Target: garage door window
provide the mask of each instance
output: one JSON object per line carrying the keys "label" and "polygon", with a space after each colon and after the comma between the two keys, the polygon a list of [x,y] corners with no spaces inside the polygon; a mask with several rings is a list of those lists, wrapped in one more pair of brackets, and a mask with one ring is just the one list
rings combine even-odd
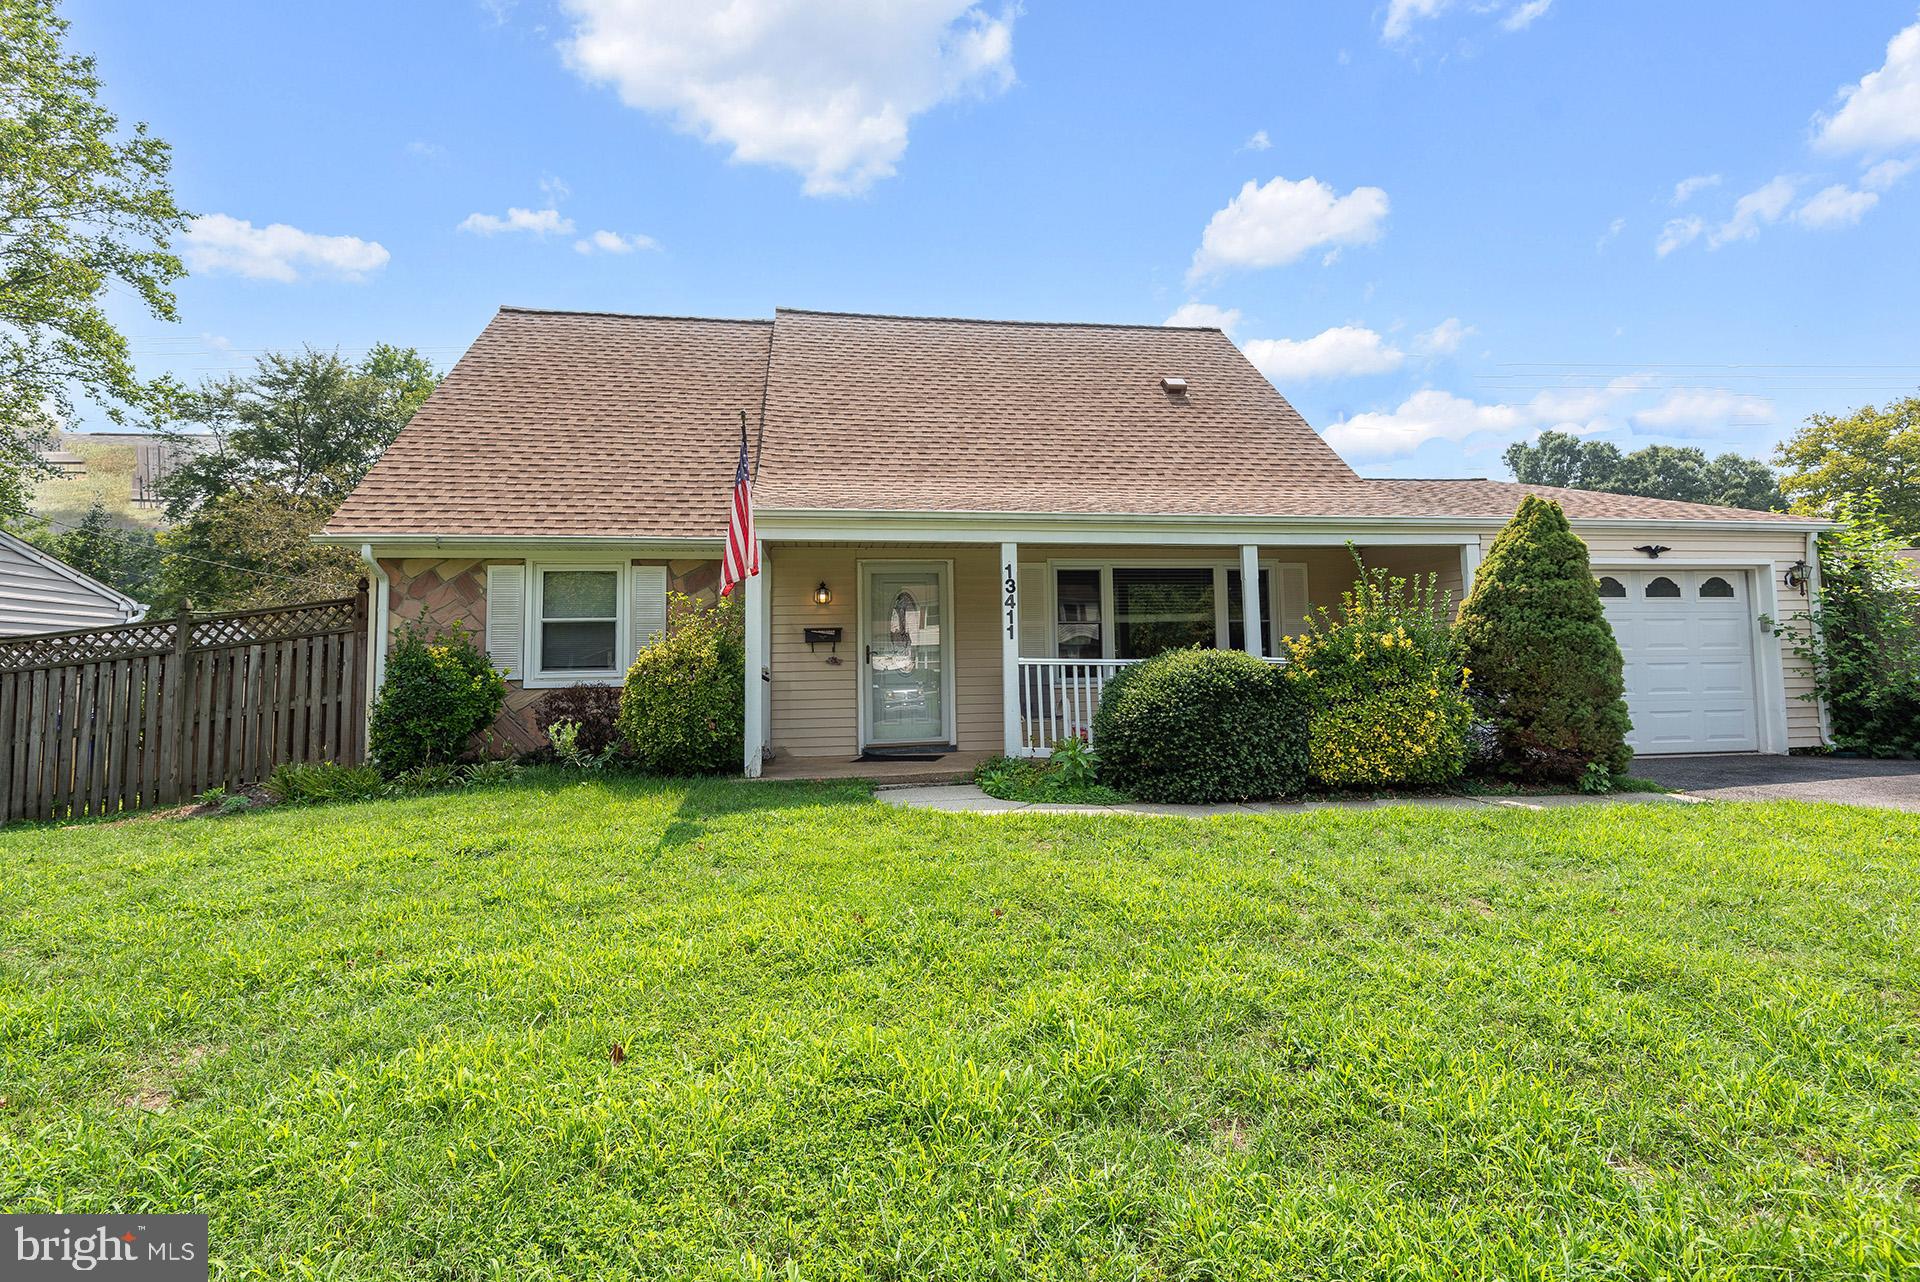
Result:
{"label": "garage door window", "polygon": [[1700,585],[1699,594],[1700,598],[1717,599],[1732,599],[1736,594],[1730,582],[1723,578],[1715,576],[1708,578]]}
{"label": "garage door window", "polygon": [[1679,586],[1671,579],[1663,576],[1652,579],[1646,586],[1644,594],[1647,599],[1678,599],[1682,595]]}
{"label": "garage door window", "polygon": [[1598,595],[1603,598],[1625,598],[1627,594],[1624,584],[1619,580],[1610,576],[1601,576],[1598,581]]}

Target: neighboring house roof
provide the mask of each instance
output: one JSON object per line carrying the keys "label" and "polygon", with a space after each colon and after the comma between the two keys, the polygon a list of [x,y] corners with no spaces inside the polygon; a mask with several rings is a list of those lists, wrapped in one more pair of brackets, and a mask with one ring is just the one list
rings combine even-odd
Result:
{"label": "neighboring house roof", "polygon": [[[744,408],[756,457],[755,506],[767,511],[1505,519],[1527,492],[1555,497],[1574,519],[1806,521],[1780,514],[1488,481],[1361,479],[1219,329],[896,317],[780,309],[772,323],[502,309],[326,527],[327,536],[721,538]],[[1186,380],[1183,394],[1167,390],[1162,379]]]}
{"label": "neighboring house roof", "polygon": [[15,536],[0,531],[0,637],[52,632],[137,621],[145,615],[145,606]]}

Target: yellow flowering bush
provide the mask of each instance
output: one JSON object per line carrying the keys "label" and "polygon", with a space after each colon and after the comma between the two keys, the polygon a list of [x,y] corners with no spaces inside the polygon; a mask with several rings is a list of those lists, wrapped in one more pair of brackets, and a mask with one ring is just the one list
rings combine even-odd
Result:
{"label": "yellow flowering bush", "polygon": [[1358,700],[1335,704],[1318,712],[1309,724],[1309,762],[1315,778],[1332,787],[1359,787],[1401,784],[1442,784],[1458,778],[1465,769],[1467,755],[1466,736],[1474,718],[1471,704],[1457,688],[1391,686]]}
{"label": "yellow flowering bush", "polygon": [[1464,773],[1467,757],[1466,740],[1475,715],[1465,691],[1467,675],[1457,660],[1449,632],[1451,597],[1438,589],[1436,575],[1410,581],[1365,568],[1355,556],[1360,575],[1337,608],[1322,607],[1309,617],[1303,634],[1283,640],[1289,662],[1282,672],[1303,696],[1310,711],[1309,756],[1313,776],[1329,786],[1354,787],[1444,783]]}

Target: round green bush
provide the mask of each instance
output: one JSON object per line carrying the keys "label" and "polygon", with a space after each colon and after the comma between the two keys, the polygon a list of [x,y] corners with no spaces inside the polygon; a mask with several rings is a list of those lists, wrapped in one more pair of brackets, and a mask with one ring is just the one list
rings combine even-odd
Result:
{"label": "round green bush", "polygon": [[1104,695],[1093,724],[1101,781],[1141,800],[1166,803],[1202,803],[1272,798],[1299,794],[1308,780],[1307,721],[1303,701],[1268,663],[1238,650],[1172,650],[1124,670]]}
{"label": "round green bush", "polygon": [[639,767],[660,774],[682,775],[736,771],[742,766],[745,728],[745,638],[738,610],[726,597],[710,607],[676,594],[669,603],[674,621],[664,637],[640,652],[626,676],[616,725]]}
{"label": "round green bush", "polygon": [[369,737],[372,760],[384,777],[391,778],[423,766],[456,761],[465,753],[471,736],[493,723],[505,701],[505,681],[458,623],[436,636],[423,623],[406,626],[399,633],[387,659],[384,677],[371,717]]}

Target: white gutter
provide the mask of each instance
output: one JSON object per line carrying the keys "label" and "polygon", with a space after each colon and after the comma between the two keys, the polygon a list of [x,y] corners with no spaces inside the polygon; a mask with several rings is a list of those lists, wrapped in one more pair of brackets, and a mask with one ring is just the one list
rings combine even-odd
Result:
{"label": "white gutter", "polygon": [[[1818,535],[1811,532],[1806,536],[1806,551],[1805,558],[1809,566],[1807,588],[1809,595],[1809,612],[1819,604],[1822,588]],[[1830,746],[1832,740],[1830,710],[1825,698],[1817,698],[1816,703],[1822,740]]]}
{"label": "white gutter", "polygon": [[390,581],[374,555],[370,544],[361,544],[361,556],[369,571],[368,650],[368,683],[364,695],[365,705],[363,719],[367,741],[363,743],[363,753],[370,750],[371,716],[375,699],[384,679],[390,607]]}
{"label": "white gutter", "polygon": [[585,549],[618,548],[633,550],[636,555],[655,553],[663,556],[717,554],[725,548],[723,538],[655,538],[628,536],[531,535],[500,536],[483,535],[386,534],[363,532],[311,535],[309,542],[320,545],[358,547],[376,546],[397,551],[430,551],[446,555],[481,554],[533,546],[546,550],[575,546]]}
{"label": "white gutter", "polygon": [[[1363,516],[1335,513],[1282,514],[1242,513],[1109,512],[1089,513],[968,509],[942,510],[770,508],[756,506],[756,520],[775,519],[804,520],[924,520],[1054,522],[1122,521],[1144,524],[1166,523],[1227,525],[1268,524],[1317,524],[1329,522],[1372,522],[1392,524],[1506,524],[1512,514],[1376,515]],[[1574,524],[1666,527],[1733,526],[1773,529],[1831,529],[1835,523],[1826,519],[1781,515],[1773,519],[1734,516],[1726,518],[1567,517]],[[1733,514],[1743,509],[1726,509]]]}

